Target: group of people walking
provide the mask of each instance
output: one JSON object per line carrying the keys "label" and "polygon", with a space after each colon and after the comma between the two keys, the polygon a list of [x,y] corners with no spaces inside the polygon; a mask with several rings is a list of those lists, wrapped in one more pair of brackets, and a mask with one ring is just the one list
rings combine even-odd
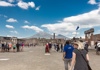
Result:
{"label": "group of people walking", "polygon": [[66,42],[63,46],[63,44],[54,44],[52,45],[51,43],[47,43],[45,49],[45,53],[50,53],[50,51],[53,45],[54,47],[54,48],[57,52],[61,50],[62,53],[63,51],[63,59],[65,67],[65,70],[92,70],[90,66],[89,65],[89,61],[88,48],[89,46],[87,41],[84,45],[84,43],[80,41],[74,42],[70,42],[69,40],[67,41]]}
{"label": "group of people walking", "polygon": [[[83,43],[79,41],[75,42],[74,41],[71,45],[70,41],[66,41],[63,52],[63,57],[65,68],[65,70],[92,70],[90,66],[89,65],[89,57],[88,52],[85,48],[84,50],[84,46]],[[68,65],[69,65],[69,66],[68,67]]]}
{"label": "group of people walking", "polygon": [[14,53],[15,52],[18,51],[16,52],[23,51],[24,45],[24,43],[19,43],[15,44],[3,42],[4,43],[0,43],[1,52],[10,52],[12,48]]}
{"label": "group of people walking", "polygon": [[55,42],[54,47],[57,52],[61,51],[59,52],[63,52],[63,44],[57,44],[59,43],[56,44]]}
{"label": "group of people walking", "polygon": [[53,44],[50,42],[51,43],[47,43],[45,47],[45,53],[50,53],[50,51],[52,48],[53,46],[53,49],[57,51],[57,52],[61,51],[59,52],[63,52],[63,44],[59,44],[57,43]]}

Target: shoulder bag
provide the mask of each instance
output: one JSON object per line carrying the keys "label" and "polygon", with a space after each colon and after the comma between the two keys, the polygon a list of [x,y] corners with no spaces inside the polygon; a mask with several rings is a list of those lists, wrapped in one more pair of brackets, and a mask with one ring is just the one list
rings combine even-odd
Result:
{"label": "shoulder bag", "polygon": [[88,70],[92,70],[92,69],[89,64],[88,62],[81,52],[82,51],[77,50],[81,53],[81,55],[85,61],[88,67]]}

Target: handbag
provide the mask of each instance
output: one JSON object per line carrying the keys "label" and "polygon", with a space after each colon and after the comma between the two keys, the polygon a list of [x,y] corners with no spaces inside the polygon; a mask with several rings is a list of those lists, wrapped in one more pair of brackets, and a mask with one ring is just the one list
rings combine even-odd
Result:
{"label": "handbag", "polygon": [[85,61],[87,65],[88,69],[88,70],[92,70],[92,69],[89,64],[88,62],[80,51],[78,50],[81,54],[81,55]]}

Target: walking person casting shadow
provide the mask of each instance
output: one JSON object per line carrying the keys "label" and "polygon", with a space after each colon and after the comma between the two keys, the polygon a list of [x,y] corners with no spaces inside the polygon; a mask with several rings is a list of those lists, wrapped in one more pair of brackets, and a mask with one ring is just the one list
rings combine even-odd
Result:
{"label": "walking person casting shadow", "polygon": [[74,50],[73,46],[70,45],[69,41],[66,41],[63,52],[63,57],[65,68],[65,70],[70,70],[68,68],[68,64],[71,65],[72,55],[73,50]]}

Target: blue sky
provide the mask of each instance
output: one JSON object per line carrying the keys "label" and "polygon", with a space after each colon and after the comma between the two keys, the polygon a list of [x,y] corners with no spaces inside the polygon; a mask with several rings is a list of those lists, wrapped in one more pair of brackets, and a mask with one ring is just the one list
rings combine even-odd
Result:
{"label": "blue sky", "polygon": [[53,33],[60,34],[64,35],[68,37],[72,37],[75,36],[76,33],[75,30],[78,25],[80,27],[77,34],[77,37],[81,37],[80,36],[84,37],[84,31],[89,29],[93,27],[95,30],[94,34],[95,33],[96,34],[100,33],[100,13],[99,0],[0,0],[0,36],[8,36],[25,37],[29,37],[37,33],[38,32],[42,31],[47,32],[53,34]]}

